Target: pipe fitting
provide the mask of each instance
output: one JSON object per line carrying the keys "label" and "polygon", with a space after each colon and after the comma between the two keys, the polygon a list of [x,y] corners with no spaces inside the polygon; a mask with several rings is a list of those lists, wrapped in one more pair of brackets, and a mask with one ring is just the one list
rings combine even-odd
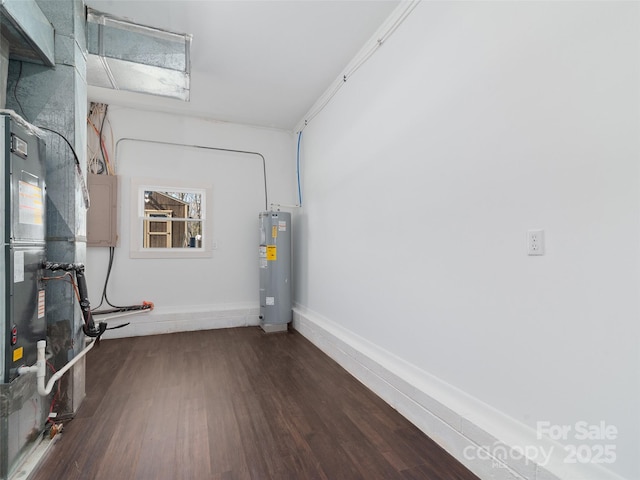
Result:
{"label": "pipe fitting", "polygon": [[50,394],[57,380],[60,378],[91,350],[95,344],[95,340],[88,345],[77,355],[63,367],[53,375],[45,387],[46,367],[46,359],[45,355],[46,345],[46,341],[42,340],[37,342],[37,360],[35,365],[19,367],[18,372],[20,375],[32,372],[36,372],[38,392],[41,396],[46,396]]}

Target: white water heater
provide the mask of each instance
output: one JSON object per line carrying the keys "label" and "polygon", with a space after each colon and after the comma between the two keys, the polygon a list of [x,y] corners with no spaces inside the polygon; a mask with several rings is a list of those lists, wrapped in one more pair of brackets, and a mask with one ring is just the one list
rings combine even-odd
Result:
{"label": "white water heater", "polygon": [[265,332],[271,332],[286,331],[288,323],[292,320],[292,289],[291,274],[292,270],[291,257],[291,214],[287,212],[268,211],[259,214],[260,245],[259,249],[260,283],[260,325]]}

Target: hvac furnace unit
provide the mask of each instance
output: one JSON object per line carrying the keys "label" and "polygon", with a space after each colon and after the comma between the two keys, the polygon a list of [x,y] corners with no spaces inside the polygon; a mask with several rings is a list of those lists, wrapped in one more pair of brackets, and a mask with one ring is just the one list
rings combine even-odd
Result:
{"label": "hvac furnace unit", "polygon": [[42,430],[46,417],[46,409],[42,407],[45,400],[36,392],[36,383],[31,375],[18,376],[17,369],[23,365],[33,365],[36,361],[37,341],[46,339],[45,302],[42,265],[45,260],[45,192],[44,143],[33,133],[33,129],[17,115],[0,114],[0,182],[4,188],[0,200],[0,229],[3,245],[0,290],[2,296],[0,346],[0,462],[0,478],[6,478],[18,457]]}
{"label": "hvac furnace unit", "polygon": [[260,239],[259,255],[260,267],[260,325],[265,332],[271,332],[286,331],[288,323],[292,320],[291,265],[291,214],[287,212],[278,212],[271,211],[259,213]]}

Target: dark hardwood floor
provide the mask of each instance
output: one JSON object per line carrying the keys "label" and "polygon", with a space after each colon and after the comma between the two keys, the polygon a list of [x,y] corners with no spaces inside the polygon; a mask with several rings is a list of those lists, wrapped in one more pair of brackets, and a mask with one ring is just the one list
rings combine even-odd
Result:
{"label": "dark hardwood floor", "polygon": [[40,467],[31,476],[31,480],[72,479],[92,480],[263,479],[320,479],[324,480],[391,479],[467,480],[477,478],[431,440],[298,333],[265,334],[257,327],[191,332],[104,341],[87,355],[87,396],[74,419],[66,423],[63,432]]}

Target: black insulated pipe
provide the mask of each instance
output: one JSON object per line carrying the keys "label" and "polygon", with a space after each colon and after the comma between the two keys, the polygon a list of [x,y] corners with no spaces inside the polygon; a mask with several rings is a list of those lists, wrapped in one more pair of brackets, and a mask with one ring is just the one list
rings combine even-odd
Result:
{"label": "black insulated pipe", "polygon": [[83,330],[85,334],[90,337],[99,337],[107,330],[107,324],[104,322],[99,322],[96,326],[92,316],[84,272],[85,266],[80,263],[68,263],[44,262],[42,266],[45,270],[56,271],[74,272],[76,277],[76,283],[78,290],[78,300],[83,314],[84,322]]}

